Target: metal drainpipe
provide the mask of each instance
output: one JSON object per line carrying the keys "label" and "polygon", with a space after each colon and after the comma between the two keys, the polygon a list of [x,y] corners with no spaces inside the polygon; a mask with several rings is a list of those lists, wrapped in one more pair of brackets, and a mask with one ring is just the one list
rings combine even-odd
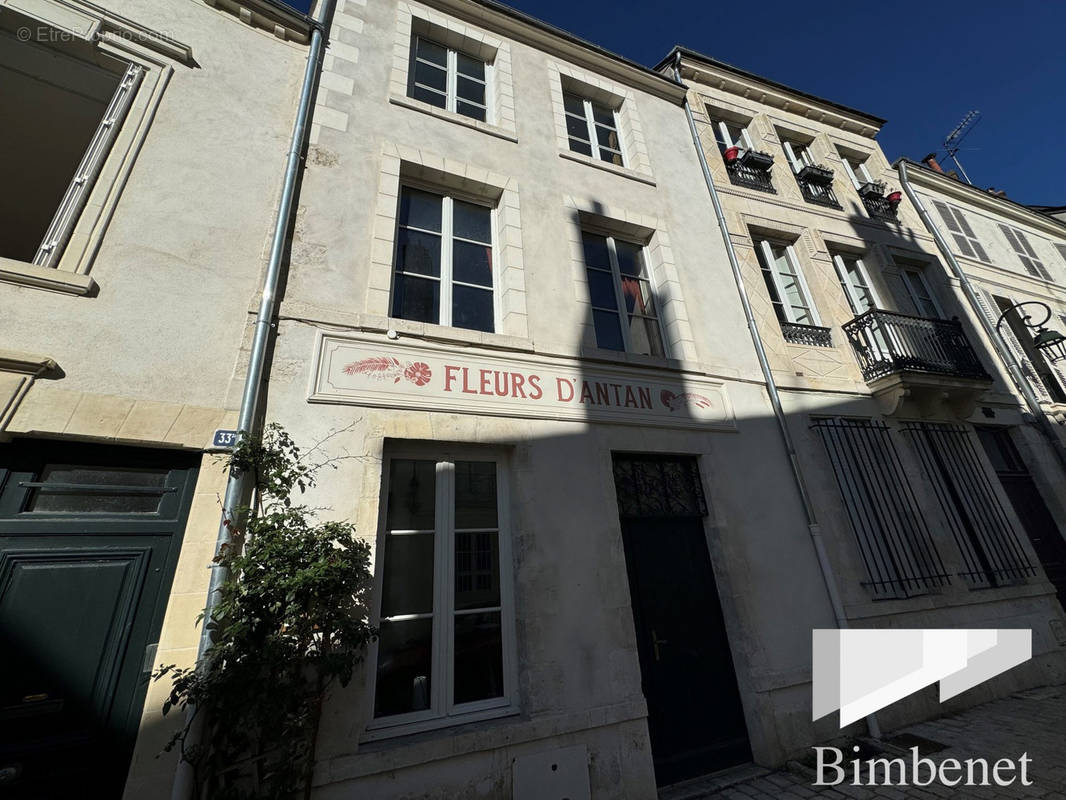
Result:
{"label": "metal drainpipe", "polygon": [[[838,628],[849,629],[849,625],[813,505],[807,490],[791,434],[788,429],[785,415],[760,334],[753,314],[737,256],[730,236],[726,219],[702,146],[686,93],[683,104],[693,142],[713,206],[743,309],[749,332],[753,342],[783,443],[789,458],[791,472],[805,512],[808,529]],[[866,716],[868,733],[872,738],[881,739],[881,731],[875,714]],[[677,51],[673,67],[675,81],[683,86],[680,71],[681,53]]]}
{"label": "metal drainpipe", "polygon": [[902,187],[919,214],[925,226],[931,233],[941,253],[960,282],[964,293],[975,315],[982,325],[998,355],[1006,365],[1013,382],[1021,393],[1038,428],[1049,440],[1062,467],[1066,470],[1066,447],[1049,422],[1019,363],[999,332],[986,317],[980,306],[976,291],[953,254],[946,240],[932,219],[927,209],[909,182],[906,162],[902,161],[897,162]]}
{"label": "metal drainpipe", "polygon": [[[283,272],[283,256],[307,128],[311,113],[314,89],[318,76],[325,44],[325,27],[330,20],[335,0],[322,0],[316,19],[312,20],[312,29],[300,96],[289,148],[283,186],[276,218],[268,264],[264,280],[238,420],[238,437],[243,437],[254,430],[260,405],[267,349],[271,335],[279,285]],[[251,490],[245,475],[229,473],[216,542],[216,554],[231,543],[231,530],[226,523],[236,518],[238,510]],[[204,612],[204,622],[197,650],[198,663],[211,644],[211,634],[206,624],[216,604],[218,591],[228,578],[227,569],[217,564],[212,566]],[[171,794],[172,800],[185,800],[193,795],[193,770],[185,761],[179,761]],[[198,718],[185,747],[195,744],[202,732],[202,719]]]}

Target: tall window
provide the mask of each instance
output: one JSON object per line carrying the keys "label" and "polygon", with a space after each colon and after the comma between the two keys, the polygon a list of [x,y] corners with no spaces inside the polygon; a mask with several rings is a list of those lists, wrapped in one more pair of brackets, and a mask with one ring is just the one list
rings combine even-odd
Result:
{"label": "tall window", "polygon": [[513,665],[514,638],[510,575],[510,551],[506,523],[506,496],[497,463],[490,460],[431,460],[392,458],[389,464],[374,715],[388,724],[442,720],[509,707],[514,696]]}
{"label": "tall window", "polygon": [[794,172],[799,173],[805,166],[814,166],[815,162],[807,144],[782,139],[782,145],[791,166]]}
{"label": "tall window", "polygon": [[915,310],[916,315],[929,319],[943,319],[943,313],[926,279],[923,266],[915,264],[900,263],[901,269],[901,277],[909,298]]}
{"label": "tall window", "polygon": [[833,260],[843,289],[853,313],[859,315],[878,307],[878,299],[869,277],[868,272],[862,259],[856,256],[848,254],[833,254]]}
{"label": "tall window", "polygon": [[623,167],[624,162],[616,112],[610,107],[569,92],[564,92],[563,97],[569,146],[572,151],[596,158]]}
{"label": "tall window", "polygon": [[964,215],[960,210],[941,201],[934,200],[933,203],[951,233],[960,253],[965,256],[978,259],[984,262],[989,262],[989,258],[981,245]]}
{"label": "tall window", "polygon": [[866,165],[865,161],[855,157],[841,154],[841,159],[844,170],[847,175],[856,189],[861,188],[865,184],[874,182],[873,178]]}
{"label": "tall window", "polygon": [[868,574],[867,585],[875,598],[901,597],[923,593],[950,582],[908,478],[891,438],[889,429],[883,424],[861,419],[825,418],[812,423],[823,441]]}
{"label": "tall window", "polygon": [[793,248],[790,244],[762,240],[756,242],[756,249],[762,272],[775,312],[781,322],[813,326],[820,324]]}
{"label": "tall window", "polygon": [[493,275],[493,215],[491,207],[446,195],[442,195],[404,185],[401,189],[394,271],[392,315],[399,318],[490,332],[494,332]]}
{"label": "tall window", "polygon": [[1032,276],[1051,281],[1051,277],[1044,265],[1037,256],[1026,236],[1022,231],[1003,224],[998,225],[1021,262],[1026,271]]}
{"label": "tall window", "polygon": [[585,263],[597,345],[606,349],[662,356],[664,352],[657,310],[641,246],[615,237],[583,231],[582,236]]}
{"label": "tall window", "polygon": [[480,121],[488,121],[488,102],[489,66],[482,61],[416,35],[414,41],[408,93],[411,97]]}

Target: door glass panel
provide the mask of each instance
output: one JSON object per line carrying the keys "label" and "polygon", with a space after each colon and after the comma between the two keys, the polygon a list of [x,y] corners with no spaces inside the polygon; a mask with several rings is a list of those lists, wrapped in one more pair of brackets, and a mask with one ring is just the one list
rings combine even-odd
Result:
{"label": "door glass panel", "polygon": [[432,659],[432,618],[398,621],[383,621],[380,626],[379,635],[375,712],[378,717],[424,710],[430,708]]}
{"label": "door glass panel", "polygon": [[388,530],[418,530],[433,531],[435,521],[435,462],[419,460],[395,459],[390,465],[386,526]]}
{"label": "door glass panel", "polygon": [[497,488],[495,462],[455,462],[455,525],[457,529],[486,528],[496,528],[498,524],[497,515]]}
{"label": "door glass panel", "polygon": [[494,532],[465,533],[457,532],[455,542],[455,609],[461,610],[499,607],[500,601],[498,534]]}
{"label": "door glass panel", "polygon": [[502,633],[500,612],[464,614],[455,616],[454,649],[454,703],[459,704],[503,696]]}
{"label": "door glass panel", "polygon": [[25,511],[58,513],[157,513],[169,471],[164,469],[117,468],[73,465],[47,464],[42,471],[39,482],[49,484],[32,490]]}
{"label": "door glass panel", "polygon": [[431,613],[433,609],[434,566],[434,534],[430,532],[406,534],[388,534],[386,538],[382,595],[382,618],[400,615]]}

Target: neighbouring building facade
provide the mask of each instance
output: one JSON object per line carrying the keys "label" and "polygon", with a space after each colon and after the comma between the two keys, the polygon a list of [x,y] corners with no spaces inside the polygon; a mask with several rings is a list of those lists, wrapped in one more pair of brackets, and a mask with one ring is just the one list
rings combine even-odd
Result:
{"label": "neighbouring building facade", "polygon": [[[1062,605],[1062,465],[1032,423],[983,326],[874,138],[884,121],[679,48],[650,70],[490,0],[338,0],[331,13],[294,211],[264,393],[264,417],[337,461],[305,500],[327,517],[352,521],[374,550],[376,640],[349,686],[329,697],[316,746],[315,798],[654,798],[660,787],[749,761],[775,766],[840,733],[833,718],[811,722],[811,629],[836,627],[1032,627],[1034,660],[954,701],[956,708],[1024,687],[1066,681],[1066,625]],[[143,1],[118,13],[78,0],[0,0],[0,67],[18,83],[19,114],[41,123],[0,134],[30,154],[0,223],[0,390],[0,629],[20,653],[5,703],[30,723],[0,740],[1,774],[69,786],[107,751],[109,789],[130,799],[171,795],[176,759],[156,756],[181,720],[160,715],[166,687],[147,680],[152,665],[194,662],[226,478],[210,455],[214,430],[234,427],[313,21],[268,0]],[[934,208],[945,202],[967,272],[996,298],[1039,299],[1065,311],[1062,224],[916,166],[911,177]],[[1061,413],[1059,367],[1036,358],[1015,340],[1050,419]],[[934,693],[921,692],[880,715],[885,731],[940,712]],[[1011,228],[1015,251],[996,251],[977,217]],[[730,235],[724,241],[700,160],[705,157]],[[43,666],[67,663],[68,699]],[[60,752],[69,755],[63,771],[45,774]],[[79,708],[102,723],[88,731]]]}
{"label": "neighbouring building facade", "polygon": [[258,289],[306,52],[307,25],[292,14],[278,14],[267,30],[205,3],[142,2],[93,4],[76,0],[0,2],[0,75],[6,160],[0,231],[0,619],[4,672],[0,746],[0,793],[25,797],[109,796],[156,797],[168,794],[176,758],[157,757],[171,732],[160,716],[167,685],[150,681],[148,672],[160,663],[193,663],[200,632],[193,623],[204,602],[226,476],[207,450],[216,428],[232,428],[240,398],[245,310]]}

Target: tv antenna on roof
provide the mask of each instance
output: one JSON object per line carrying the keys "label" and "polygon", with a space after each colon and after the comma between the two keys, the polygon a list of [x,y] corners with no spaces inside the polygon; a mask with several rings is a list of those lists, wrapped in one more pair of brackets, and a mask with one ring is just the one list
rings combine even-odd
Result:
{"label": "tv antenna on roof", "polygon": [[968,184],[973,185],[957,157],[961,142],[974,128],[980,118],[980,110],[970,110],[952,132],[948,134],[943,143],[946,153],[952,160]]}

